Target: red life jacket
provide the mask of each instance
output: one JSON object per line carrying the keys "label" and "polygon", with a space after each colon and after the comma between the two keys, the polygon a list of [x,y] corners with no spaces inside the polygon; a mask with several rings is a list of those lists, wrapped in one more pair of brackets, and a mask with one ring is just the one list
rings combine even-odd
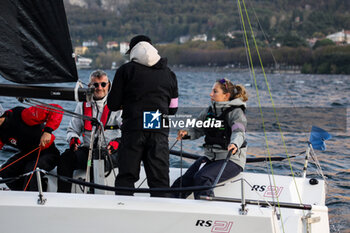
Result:
{"label": "red life jacket", "polygon": [[[109,118],[110,114],[109,114],[110,112],[106,104],[104,107],[100,121],[102,122],[105,127],[106,125],[106,124]],[[88,107],[87,104],[87,102],[84,102],[83,105],[83,112],[84,116],[92,117],[92,106],[90,103]],[[92,126],[91,121],[87,120],[84,120],[84,130],[86,131],[90,131],[92,130]]]}

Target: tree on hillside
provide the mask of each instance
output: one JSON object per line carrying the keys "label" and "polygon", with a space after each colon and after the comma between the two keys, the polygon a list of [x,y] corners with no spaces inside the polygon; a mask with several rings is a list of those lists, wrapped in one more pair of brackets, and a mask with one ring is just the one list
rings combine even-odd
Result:
{"label": "tree on hillside", "polygon": [[336,44],[331,40],[329,39],[324,39],[322,40],[318,40],[313,47],[313,49],[316,49],[320,47],[327,46],[331,46]]}

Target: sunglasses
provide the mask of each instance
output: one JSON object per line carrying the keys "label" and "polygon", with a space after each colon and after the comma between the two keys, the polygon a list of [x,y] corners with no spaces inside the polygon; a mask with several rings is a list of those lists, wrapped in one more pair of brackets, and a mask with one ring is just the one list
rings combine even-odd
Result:
{"label": "sunglasses", "polygon": [[105,88],[106,87],[108,83],[104,82],[98,83],[96,82],[91,84],[96,88],[97,88],[101,85],[102,88]]}
{"label": "sunglasses", "polygon": [[226,79],[222,78],[224,79],[219,80],[219,83],[225,85],[226,89],[228,89],[227,83]]}

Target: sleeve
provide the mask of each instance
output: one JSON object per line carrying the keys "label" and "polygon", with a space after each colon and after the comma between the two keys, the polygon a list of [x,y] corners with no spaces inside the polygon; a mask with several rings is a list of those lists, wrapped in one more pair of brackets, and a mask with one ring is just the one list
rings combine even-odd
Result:
{"label": "sleeve", "polygon": [[245,115],[242,109],[238,108],[236,108],[228,114],[228,118],[229,124],[231,127],[232,132],[230,140],[230,144],[234,144],[239,148],[240,148],[246,139],[245,131],[246,131],[247,124],[247,120]]}
{"label": "sleeve", "polygon": [[110,110],[112,111],[116,111],[121,109],[122,107],[123,99],[124,79],[124,72],[123,66],[117,70],[113,81],[111,90],[108,95],[107,101],[107,105]]}
{"label": "sleeve", "polygon": [[[83,131],[84,123],[83,119],[78,117],[72,117],[72,118],[67,129],[67,138],[68,143],[70,142],[71,138],[75,137],[79,138]],[[82,103],[78,103],[75,110],[75,113],[82,115],[83,115],[83,105]]]}
{"label": "sleeve", "polygon": [[118,110],[120,111],[117,111],[117,115],[116,118],[117,116],[116,122],[117,120],[117,125],[118,125],[120,129],[122,125],[122,110]]}
{"label": "sleeve", "polygon": [[21,114],[22,119],[27,125],[31,126],[41,124],[46,122],[44,129],[44,132],[52,133],[52,131],[56,130],[59,126],[62,120],[63,115],[63,111],[57,110],[63,108],[59,105],[55,104],[49,104],[54,107],[56,108],[52,108],[43,106],[35,106],[24,109]]}
{"label": "sleeve", "polygon": [[0,139],[0,150],[3,148],[4,144]]}
{"label": "sleeve", "polygon": [[[192,141],[193,140],[199,138],[202,136],[204,136],[204,130],[201,126],[201,128],[194,127],[194,128],[185,129],[188,131],[188,135]],[[208,108],[205,108],[199,115],[196,120],[204,121],[206,119],[208,111]]]}
{"label": "sleeve", "polygon": [[174,72],[170,71],[172,76],[172,81],[174,82],[171,95],[171,100],[169,106],[169,115],[173,115],[177,112],[178,108],[178,85],[176,76]]}

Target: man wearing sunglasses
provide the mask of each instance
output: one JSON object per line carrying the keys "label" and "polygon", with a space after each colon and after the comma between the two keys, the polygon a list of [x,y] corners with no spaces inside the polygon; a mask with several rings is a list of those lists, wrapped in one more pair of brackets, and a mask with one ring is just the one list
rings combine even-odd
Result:
{"label": "man wearing sunglasses", "polygon": [[[116,152],[119,145],[121,134],[120,125],[121,127],[121,111],[110,111],[107,106],[107,97],[111,85],[107,75],[103,70],[97,70],[90,73],[89,86],[94,87],[93,100],[92,102],[88,102],[78,103],[75,110],[75,113],[98,119],[104,126],[104,137],[99,140],[95,137],[94,150],[96,153],[100,153],[97,148],[102,148],[102,155],[106,154],[108,156],[110,155],[112,159],[112,164],[110,164],[110,160],[106,158],[106,166],[110,168],[110,169],[116,167]],[[92,128],[93,128],[91,121],[82,119],[77,117],[73,117],[67,129],[67,140],[70,146],[62,155],[57,170],[59,175],[68,177],[72,177],[74,170],[81,169],[86,169]],[[71,192],[72,183],[68,183],[58,180],[58,192]],[[81,143],[80,138],[82,135],[83,143]],[[96,143],[102,143],[98,147]]]}
{"label": "man wearing sunglasses", "polygon": [[[149,37],[143,35],[139,35],[131,39],[129,52],[131,61],[121,66],[116,72],[111,92],[108,98],[108,107],[112,110],[116,110],[123,109],[122,141],[119,153],[119,172],[115,182],[116,187],[134,187],[134,183],[139,179],[140,166],[142,160],[146,173],[147,181],[150,188],[164,188],[169,187],[169,156],[168,137],[169,129],[161,126],[158,128],[152,128],[144,127],[144,114],[153,114],[154,119],[157,119],[159,125],[161,124],[159,119],[160,115],[172,115],[176,113],[178,100],[178,89],[176,75],[168,68],[166,58],[162,58],[158,55],[158,51],[153,46]],[[118,192],[115,194],[128,195],[132,195],[132,192]],[[162,193],[151,193],[151,196],[166,196]]]}

